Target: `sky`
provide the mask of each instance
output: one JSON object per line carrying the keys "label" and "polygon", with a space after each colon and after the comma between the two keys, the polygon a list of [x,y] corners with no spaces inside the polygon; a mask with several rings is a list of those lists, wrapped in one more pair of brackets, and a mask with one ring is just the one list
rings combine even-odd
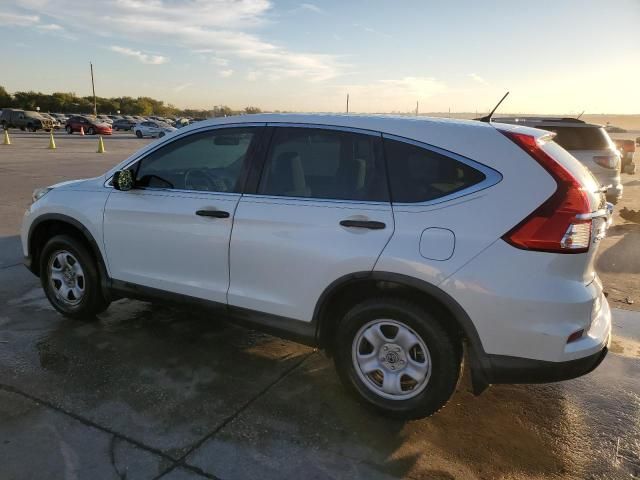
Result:
{"label": "sky", "polygon": [[0,43],[3,47],[0,82],[9,92],[24,90],[73,92],[83,96],[91,94],[89,61],[94,65],[97,96],[149,96],[183,108],[211,108],[217,104],[240,108],[251,105],[267,110],[312,111],[344,111],[346,95],[350,95],[351,112],[409,112],[419,106],[420,112],[487,112],[508,89],[511,93],[501,110],[512,113],[640,113],[640,0],[481,0],[310,0],[306,3],[283,0],[24,0],[0,0]]}

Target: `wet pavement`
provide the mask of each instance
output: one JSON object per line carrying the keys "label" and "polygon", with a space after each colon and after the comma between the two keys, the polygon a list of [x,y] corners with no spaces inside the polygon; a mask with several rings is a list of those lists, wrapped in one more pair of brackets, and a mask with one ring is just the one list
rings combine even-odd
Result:
{"label": "wet pavement", "polygon": [[478,398],[472,395],[465,377],[447,408],[430,419],[402,423],[377,416],[348,396],[339,383],[330,360],[310,348],[225,323],[207,312],[120,299],[94,322],[77,322],[60,317],[48,304],[35,277],[19,265],[0,268],[0,416],[0,462],[3,479],[37,478],[45,471],[48,478],[217,478],[221,479],[348,478],[482,479],[487,478],[626,478],[640,475],[640,322],[639,313],[614,309],[615,335],[611,353],[594,373],[582,378],[554,385],[494,386]]}
{"label": "wet pavement", "polygon": [[[88,150],[80,163],[69,161],[47,171],[45,180],[19,172],[42,172],[49,159],[34,148],[28,156],[9,160],[0,150],[0,191],[4,192],[0,231],[0,479],[62,478],[77,479],[173,479],[352,479],[627,479],[640,477],[640,313],[615,308],[612,351],[597,370],[582,378],[557,384],[494,386],[477,398],[470,393],[469,380],[465,375],[450,403],[433,418],[407,422],[386,419],[370,412],[343,391],[329,359],[310,348],[226,323],[224,319],[201,311],[121,299],[92,322],[77,322],[60,317],[48,304],[36,278],[21,265],[16,212],[23,209],[32,185],[52,183],[49,177],[78,177],[101,171],[124,156],[97,157]],[[611,295],[624,299],[637,283],[637,273],[621,262],[631,286]],[[618,246],[628,232],[619,229],[609,246],[620,252],[637,251],[628,243]],[[608,256],[600,262],[611,276],[621,257]],[[137,141],[114,139],[106,144],[113,153]],[[87,139],[66,141],[70,148],[89,149]]]}

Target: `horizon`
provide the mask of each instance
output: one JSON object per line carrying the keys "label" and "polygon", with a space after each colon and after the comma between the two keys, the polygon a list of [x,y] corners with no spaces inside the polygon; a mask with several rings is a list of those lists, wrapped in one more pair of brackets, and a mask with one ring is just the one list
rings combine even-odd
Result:
{"label": "horizon", "polygon": [[[533,114],[577,116],[581,111],[604,112],[591,115],[637,115],[640,110],[640,95],[635,91],[640,69],[636,34],[640,13],[640,2],[621,0],[616,4],[616,22],[601,21],[608,10],[597,1],[567,0],[560,5],[548,0],[514,9],[510,1],[496,0],[490,9],[469,0],[455,5],[437,6],[415,0],[403,2],[403,7],[381,1],[358,0],[344,4],[333,0],[311,3],[263,0],[132,0],[127,2],[107,0],[78,7],[70,0],[24,0],[18,5],[0,0],[4,7],[0,15],[0,36],[6,48],[2,83],[8,91],[73,92],[80,96],[91,96],[89,61],[93,61],[97,97],[147,96],[184,109],[209,110],[222,104],[237,109],[248,106],[294,112],[343,111],[349,93],[351,113],[411,113],[419,101],[421,112],[436,114],[480,114],[488,112],[507,90],[512,93],[503,106],[504,111]],[[578,33],[567,34],[568,28],[579,26]],[[599,34],[579,35],[580,31]]]}

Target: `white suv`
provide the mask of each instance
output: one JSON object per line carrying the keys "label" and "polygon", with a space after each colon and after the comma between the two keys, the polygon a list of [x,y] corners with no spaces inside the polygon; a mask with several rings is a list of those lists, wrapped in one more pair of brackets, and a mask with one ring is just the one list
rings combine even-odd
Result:
{"label": "white suv", "polygon": [[370,405],[405,419],[432,414],[444,405],[456,387],[464,354],[477,394],[491,383],[549,382],[576,377],[594,369],[605,356],[610,336],[610,310],[593,267],[596,248],[608,225],[610,211],[593,177],[543,130],[491,123],[368,116],[263,115],[208,120],[182,129],[146,147],[100,177],[61,184],[38,190],[25,216],[21,236],[27,266],[40,278],[47,297],[58,311],[73,318],[92,318],[118,297],[154,298],[219,307],[222,316],[325,349],[333,358],[344,384]]}

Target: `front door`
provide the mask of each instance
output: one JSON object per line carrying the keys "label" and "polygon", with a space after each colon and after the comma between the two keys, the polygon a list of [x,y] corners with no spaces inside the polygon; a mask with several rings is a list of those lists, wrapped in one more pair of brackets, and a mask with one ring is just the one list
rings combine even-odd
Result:
{"label": "front door", "polygon": [[113,279],[199,298],[225,303],[229,278],[228,259],[230,234],[235,210],[239,199],[246,166],[261,128],[257,127],[221,128],[192,133],[172,141],[149,154],[132,167],[136,170],[136,188],[128,191],[114,190],[107,200],[104,217],[104,239],[109,271]]}

